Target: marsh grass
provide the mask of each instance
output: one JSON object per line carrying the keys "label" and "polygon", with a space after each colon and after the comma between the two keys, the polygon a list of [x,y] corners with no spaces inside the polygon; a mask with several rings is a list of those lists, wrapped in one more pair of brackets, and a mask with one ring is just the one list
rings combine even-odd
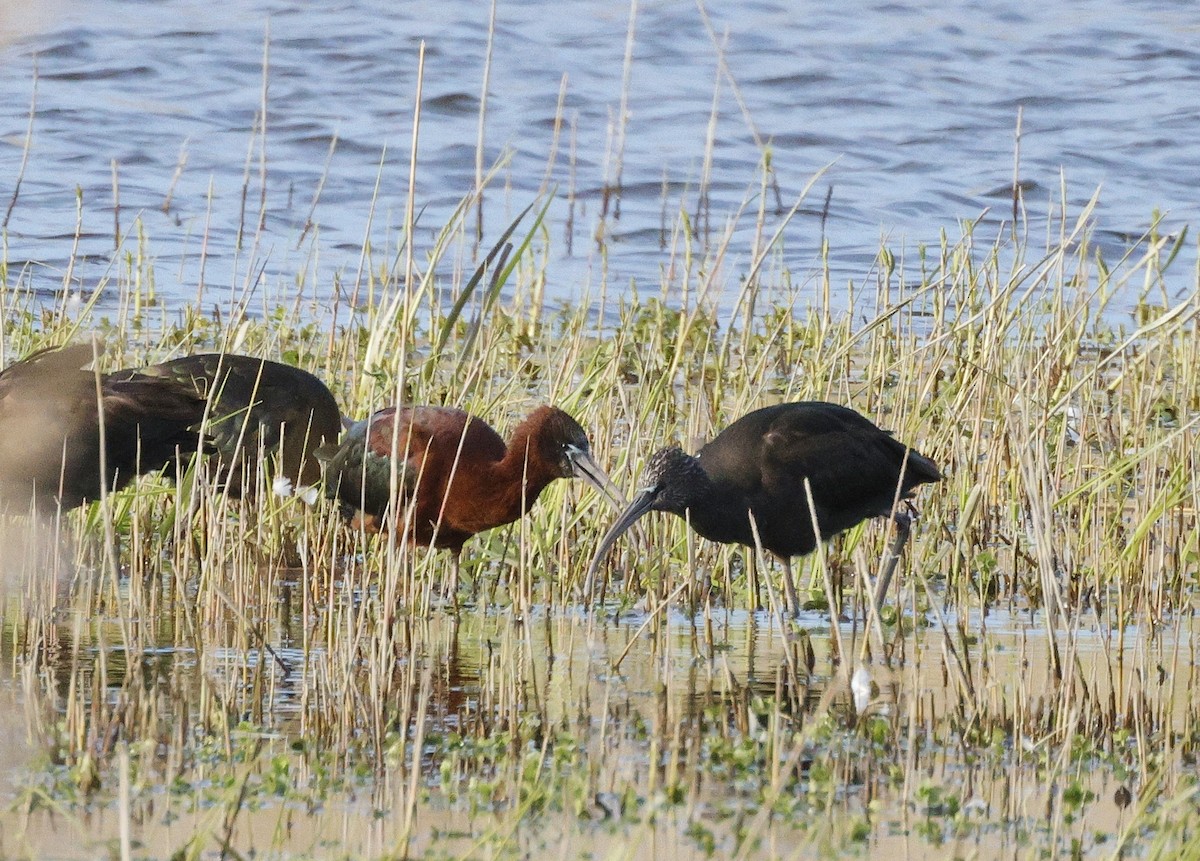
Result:
{"label": "marsh grass", "polygon": [[[448,557],[342,527],[332,504],[262,491],[251,503],[223,498],[194,466],[176,490],[153,478],[48,524],[13,516],[4,521],[2,652],[28,750],[2,749],[14,774],[0,855],[88,857],[107,847],[126,857],[519,857],[536,854],[759,858],[866,851],[1139,853],[1160,858],[1195,851],[1197,503],[1196,416],[1200,414],[1197,277],[1170,269],[1180,238],[1150,232],[1119,261],[1105,261],[1090,242],[1091,211],[1061,212],[1044,236],[982,244],[983,223],[903,260],[882,247],[868,276],[835,305],[827,269],[802,282],[781,264],[782,230],[762,237],[737,289],[724,289],[732,227],[703,241],[683,208],[669,234],[662,284],[555,306],[543,298],[558,235],[543,198],[518,215],[481,264],[466,263],[477,223],[471,210],[490,174],[419,257],[407,242],[365,253],[331,308],[295,298],[325,289],[305,282],[242,289],[219,316],[160,304],[151,247],[128,239],[93,296],[41,296],[25,276],[8,274],[0,298],[6,359],[95,331],[105,336],[104,369],[218,348],[296,363],[325,379],[352,418],[397,401],[458,405],[508,430],[537,403],[556,403],[579,418],[617,483],[631,489],[648,454],[673,439],[691,450],[746,410],[783,400],[822,399],[851,405],[937,460],[947,479],[919,493],[921,517],[880,621],[866,612],[889,535],[881,523],[857,528],[798,565],[805,614],[784,618],[777,566],[698,539],[677,519],[653,518],[612,554],[599,604],[581,605],[582,574],[610,515],[580,484],[557,482],[519,524],[478,536],[468,545],[458,614],[441,599]],[[859,669],[871,684],[857,705],[847,681]],[[1137,307],[1132,322],[1106,310],[1115,301]],[[769,161],[747,209],[767,195]]]}

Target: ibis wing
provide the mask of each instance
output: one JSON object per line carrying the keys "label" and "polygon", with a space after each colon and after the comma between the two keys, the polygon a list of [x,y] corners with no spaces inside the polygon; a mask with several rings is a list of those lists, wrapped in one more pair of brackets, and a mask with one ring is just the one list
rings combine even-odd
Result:
{"label": "ibis wing", "polygon": [[152,366],[137,373],[166,377],[191,385],[201,396],[210,399],[209,425],[215,446],[225,455],[231,455],[237,450],[271,450],[278,446],[285,433],[302,433],[312,438],[314,446],[335,441],[341,429],[340,413],[332,394],[320,380],[302,369],[249,356],[226,354],[196,354]]}
{"label": "ibis wing", "polygon": [[51,347],[38,350],[0,372],[0,396],[27,381],[35,378],[41,385],[54,380],[57,374],[60,381],[76,381],[82,368],[93,361],[94,356],[92,343],[79,343],[58,347]]}
{"label": "ibis wing", "polygon": [[[864,419],[859,422],[839,422],[807,427],[801,432],[795,427],[772,428],[764,437],[761,479],[764,489],[771,493],[805,499],[804,481],[809,484],[823,534],[829,536],[849,528],[866,518],[887,514],[895,500],[905,462],[906,446]],[[904,480],[905,491],[899,494],[903,498],[915,482],[910,474]]]}
{"label": "ibis wing", "polygon": [[413,420],[412,410],[390,408],[376,413],[370,419],[351,425],[337,448],[325,447],[317,453],[325,463],[326,493],[353,508],[379,518],[384,517],[391,502],[394,477],[397,496],[403,501],[415,492],[417,483],[432,436],[420,423]]}
{"label": "ibis wing", "polygon": [[[93,347],[89,343],[39,351],[0,373],[0,482],[10,489],[6,494],[33,493],[44,506],[53,494],[68,508],[99,496],[102,481],[110,487],[119,489],[138,473],[156,470],[173,462],[177,454],[194,452],[199,441],[193,427],[203,413],[203,401],[191,390],[167,380],[133,374],[118,379],[103,374],[98,405],[95,373],[80,369],[93,360]],[[105,475],[100,475],[100,404],[103,408],[105,437]]]}
{"label": "ibis wing", "polygon": [[279,471],[294,482],[308,484],[317,482],[321,471],[311,456],[317,446],[335,444],[342,428],[340,412],[331,392],[318,378],[300,368],[255,357],[233,354],[194,354],[154,365],[138,371],[123,371],[119,374],[162,377],[190,387],[209,402],[207,433],[211,447],[219,454],[233,494],[237,496],[248,478],[234,469],[240,458],[253,465],[264,454],[280,453]]}
{"label": "ibis wing", "polygon": [[134,475],[174,466],[177,457],[195,453],[202,444],[196,429],[204,413],[204,400],[191,388],[173,381],[139,376],[126,380],[105,379],[104,384],[104,407],[108,469],[115,474],[118,487]]}
{"label": "ibis wing", "polygon": [[[40,350],[0,372],[0,497],[6,505],[26,506],[34,496],[42,506],[51,506],[61,489],[65,507],[79,504],[85,496],[98,493],[100,481],[98,465],[79,473],[71,461],[77,451],[81,460],[95,460],[99,445],[98,416],[94,376],[80,369],[92,360],[91,344]],[[80,486],[68,494],[64,487],[64,473],[73,474]]]}

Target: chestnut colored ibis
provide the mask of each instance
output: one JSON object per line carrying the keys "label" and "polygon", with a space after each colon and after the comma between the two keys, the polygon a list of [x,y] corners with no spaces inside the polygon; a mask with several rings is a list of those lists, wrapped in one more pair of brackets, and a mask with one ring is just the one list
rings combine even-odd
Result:
{"label": "chestnut colored ibis", "polygon": [[[591,456],[587,434],[573,418],[558,408],[544,406],[535,410],[514,429],[508,444],[485,422],[458,409],[429,406],[389,407],[350,427],[339,446],[322,448],[317,454],[326,464],[326,494],[341,501],[347,513],[358,512],[362,525],[380,528],[394,515],[409,542],[452,550],[456,577],[458,558],[465,543],[474,534],[515,521],[528,511],[544,488],[556,479],[578,477],[593,485],[620,508],[625,500]],[[393,489],[400,508],[392,513]]]}
{"label": "chestnut colored ibis", "polygon": [[342,428],[341,413],[331,392],[321,380],[300,368],[251,356],[232,354],[193,354],[136,370],[117,371],[109,379],[148,377],[171,381],[191,390],[208,401],[207,421],[204,426],[206,449],[218,458],[217,479],[233,498],[254,492],[258,459],[265,456],[273,459],[272,473],[286,478],[293,486],[317,484],[321,477],[321,466],[312,453],[320,446],[336,443]]}
{"label": "chestnut colored ibis", "polygon": [[[899,528],[889,564],[876,587],[876,607],[881,602],[909,530],[909,515],[894,511],[896,501],[908,498],[919,484],[939,481],[942,476],[932,460],[916,452],[852,409],[824,402],[796,402],[757,409],[733,423],[692,457],[677,448],[663,448],[648,460],[637,495],[605,535],[589,568],[585,592],[590,598],[595,572],[612,545],[647,511],[665,511],[687,518],[695,532],[713,541],[763,547],[784,562],[786,596],[792,612],[797,605],[789,558],[813,552],[819,539],[827,539],[875,516],[892,516]],[[815,532],[806,483],[815,506]]]}
{"label": "chestnut colored ibis", "polygon": [[40,350],[0,372],[0,503],[14,511],[28,510],[31,504],[42,513],[72,508],[100,497],[103,487],[118,490],[140,473],[156,471],[195,451],[200,444],[195,428],[204,414],[205,401],[194,389],[175,380],[132,373],[118,379],[81,369],[94,359],[91,343]]}

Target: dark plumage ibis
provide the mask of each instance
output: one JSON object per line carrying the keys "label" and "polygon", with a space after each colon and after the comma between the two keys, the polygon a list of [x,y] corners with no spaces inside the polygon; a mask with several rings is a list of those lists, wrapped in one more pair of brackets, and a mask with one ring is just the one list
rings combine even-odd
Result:
{"label": "dark plumage ibis", "polygon": [[[824,402],[796,402],[757,409],[733,423],[692,457],[677,448],[664,448],[653,455],[645,469],[637,495],[605,535],[587,573],[588,594],[600,562],[619,537],[644,514],[655,509],[687,517],[695,532],[713,541],[761,547],[785,561],[787,600],[796,609],[795,591],[788,559],[814,551],[818,539],[828,539],[868,518],[893,515],[896,501],[908,498],[917,486],[942,479],[935,462],[916,452],[852,409]],[[907,515],[896,513],[898,532],[891,568],[908,533]],[[890,567],[878,583],[877,599],[881,600],[892,572]],[[810,507],[806,482],[815,506],[816,532]]]}
{"label": "dark plumage ibis", "polygon": [[91,343],[40,350],[0,372],[0,503],[14,511],[67,509],[100,497],[102,488],[120,489],[139,473],[156,471],[195,451],[200,443],[195,428],[203,416],[205,404],[193,388],[173,380],[133,373],[117,379],[82,370],[95,357]]}
{"label": "dark plumage ibis", "polygon": [[251,356],[232,354],[193,354],[136,370],[117,371],[109,379],[148,377],[171,381],[191,390],[209,403],[204,428],[206,447],[217,459],[217,480],[234,498],[253,492],[259,458],[271,458],[268,474],[286,477],[294,485],[315,485],[321,477],[321,466],[312,453],[320,446],[335,443],[342,429],[341,413],[331,392],[321,380],[300,368]]}
{"label": "dark plumage ibis", "polygon": [[[347,510],[359,512],[367,526],[384,526],[392,515],[411,543],[449,549],[454,553],[455,568],[464,543],[475,534],[514,521],[527,513],[544,488],[556,479],[578,477],[590,483],[620,507],[625,501],[592,457],[586,433],[570,415],[555,407],[538,407],[514,429],[507,444],[487,423],[458,409],[429,406],[387,408],[350,427],[340,444],[317,452],[326,463],[326,493],[342,502]],[[400,503],[393,515],[392,502]]]}

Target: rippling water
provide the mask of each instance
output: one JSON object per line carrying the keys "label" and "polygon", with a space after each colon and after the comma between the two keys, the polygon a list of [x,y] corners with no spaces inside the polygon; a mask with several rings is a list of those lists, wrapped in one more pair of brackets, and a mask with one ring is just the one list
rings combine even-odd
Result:
{"label": "rippling water", "polygon": [[[559,196],[551,211],[551,296],[568,302],[586,290],[657,287],[671,254],[661,243],[680,208],[696,213],[715,92],[709,226],[717,234],[759,187],[760,140],[770,142],[781,204],[789,209],[813,175],[829,165],[784,236],[784,261],[800,284],[818,271],[821,234],[828,238],[836,285],[867,279],[880,241],[908,254],[986,211],[989,232],[1013,211],[1009,197],[1018,109],[1024,110],[1020,165],[1033,237],[1041,236],[1064,180],[1069,204],[1080,207],[1100,187],[1096,238],[1112,258],[1148,226],[1154,209],[1166,210],[1166,231],[1196,220],[1200,130],[1200,8],[1157,0],[1055,4],[1002,0],[984,2],[710,3],[708,25],[694,2],[641,2],[636,12],[618,212],[609,211],[607,256],[596,252],[602,189],[613,180],[630,8],[613,2],[500,3],[487,104],[485,163],[510,155],[485,210],[485,245],[535,195],[548,171],[560,87],[565,87],[564,128],[550,175]],[[77,230],[83,263],[69,272],[74,285],[90,291],[111,269],[115,232],[129,233],[141,217],[161,293],[173,304],[190,300],[200,284],[229,291],[260,270],[280,285],[306,272],[309,294],[322,297],[356,275],[364,236],[378,249],[395,243],[406,194],[418,43],[427,44],[417,190],[422,242],[426,244],[474,185],[477,123],[487,43],[488,5],[468,2],[237,0],[6,0],[0,20],[0,213],[21,174],[30,103],[37,94],[28,159],[6,229],[11,280],[19,270],[41,291],[61,289]],[[730,291],[748,265],[756,201],[739,222],[721,283]],[[269,42],[266,142],[254,133]],[[238,246],[239,224],[253,237],[260,203],[265,205],[262,233]],[[1192,277],[1182,261],[1172,286],[1181,291]],[[114,174],[120,193],[119,229],[113,220]],[[718,77],[720,46],[730,75]],[[316,230],[301,234],[311,207]],[[778,224],[774,192],[768,214]]]}

